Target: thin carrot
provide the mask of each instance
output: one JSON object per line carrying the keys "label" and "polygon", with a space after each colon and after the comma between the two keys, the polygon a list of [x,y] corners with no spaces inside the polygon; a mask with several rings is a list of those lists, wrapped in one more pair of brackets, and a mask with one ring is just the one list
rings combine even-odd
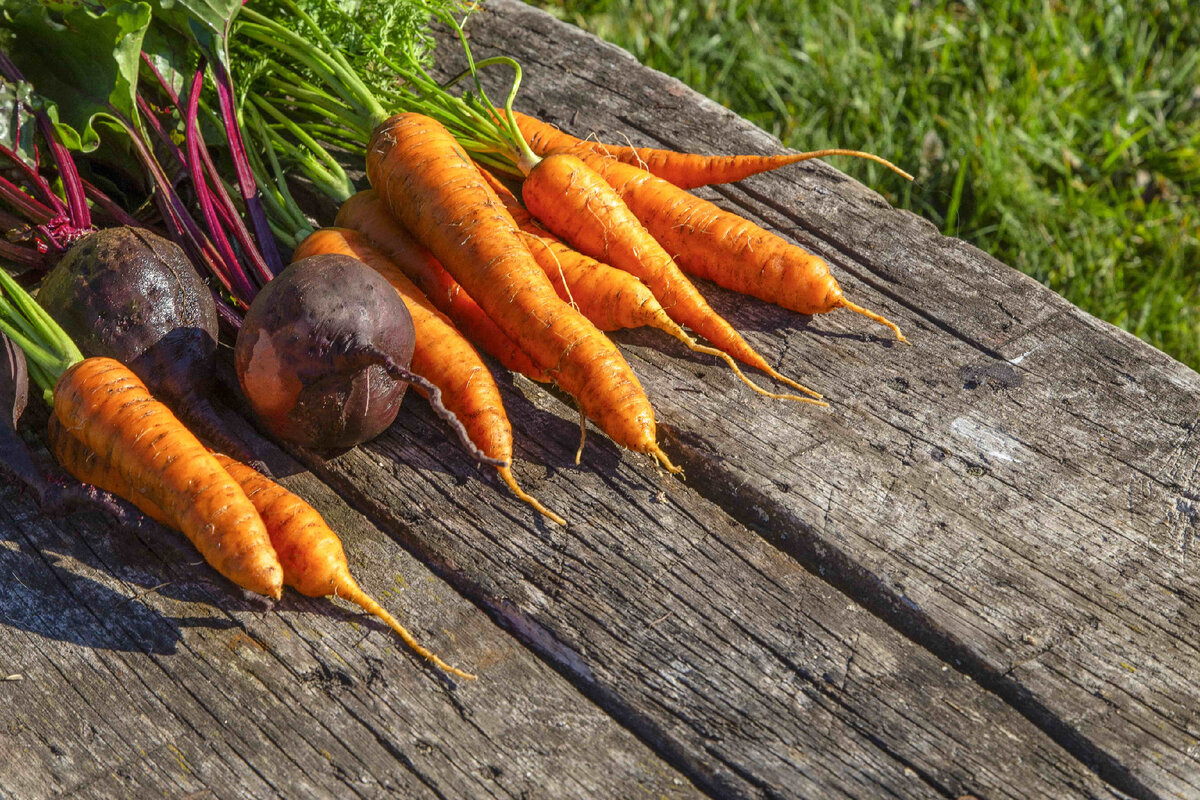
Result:
{"label": "thin carrot", "polygon": [[582,410],[617,443],[635,451],[653,454],[668,470],[677,471],[657,443],[653,411],[638,380],[614,344],[573,308],[561,301],[519,237],[514,224],[463,149],[439,123],[423,115],[408,113],[391,117],[374,131],[367,155],[367,176],[393,215],[423,243],[508,336],[520,345],[539,366],[551,372],[561,387],[576,398]]}
{"label": "thin carrot", "polygon": [[421,292],[381,250],[373,246],[364,234],[345,228],[324,228],[310,234],[297,248],[293,255],[295,260],[316,254],[339,253],[356,258],[381,274],[395,289],[410,312],[415,332],[415,345],[410,368],[441,389],[443,403],[462,423],[471,441],[489,457],[504,462],[496,468],[501,478],[518,497],[558,524],[565,525],[565,520],[520,488],[511,472],[512,450],[512,431],[504,409],[499,389],[491,373],[470,344],[447,317],[437,310]]}
{"label": "thin carrot", "polygon": [[493,322],[425,247],[418,242],[387,210],[374,189],[366,189],[350,197],[340,207],[334,225],[359,231],[387,255],[440,311],[453,321],[456,327],[473,343],[508,369],[540,382],[550,382],[550,374],[535,365],[528,355]]}
{"label": "thin carrot", "polygon": [[806,152],[769,155],[702,155],[655,148],[640,148],[601,143],[590,139],[579,139],[529,115],[514,112],[520,130],[535,153],[545,156],[557,149],[568,149],[580,146],[640,168],[683,189],[690,189],[715,184],[735,182],[754,175],[803,161],[831,156],[852,156],[877,162],[911,181],[913,176],[877,155],[852,149],[833,148]]}
{"label": "thin carrot", "polygon": [[[263,521],[281,566],[283,583],[310,597],[339,596],[378,617],[391,627],[412,650],[444,670],[468,679],[476,677],[448,665],[418,643],[406,629],[360,588],[350,573],[341,542],[317,511],[300,498],[248,466],[219,453],[212,455],[231,479],[237,482]],[[123,473],[65,429],[55,416],[50,416],[47,436],[52,450],[61,465],[79,480],[130,500],[146,515],[169,527],[174,527],[166,512],[149,497],[133,488]]]}
{"label": "thin carrot", "polygon": [[890,328],[900,341],[908,343],[898,327],[887,319],[846,299],[824,260],[738,216],[623,162],[578,149],[574,153],[604,178],[641,222],[686,272],[732,290],[771,302],[803,314],[820,314],[844,307]]}
{"label": "thin carrot", "polygon": [[528,174],[521,188],[526,206],[539,220],[582,252],[632,273],[650,288],[667,314],[678,323],[687,325],[722,351],[807,394],[821,396],[774,370],[742,337],[731,325],[714,311],[682,272],[667,252],[643,226],[604,178],[571,153],[556,153],[543,158]]}
{"label": "thin carrot", "polygon": [[87,446],[113,464],[136,494],[127,498],[136,504],[140,494],[163,510],[168,521],[190,539],[210,565],[239,586],[277,599],[281,596],[282,571],[263,522],[243,492],[202,445],[165,406],[154,399],[139,379],[127,368],[113,359],[97,357],[80,361],[63,373],[54,388],[54,410],[59,422]]}
{"label": "thin carrot", "polygon": [[811,397],[770,392],[751,381],[726,352],[700,344],[667,314],[649,287],[631,273],[611,266],[572,249],[540,225],[504,184],[488,171],[481,169],[481,173],[513,217],[529,250],[550,279],[561,298],[575,304],[586,317],[602,330],[617,330],[625,328],[652,327],[663,331],[680,341],[691,350],[720,358],[753,390],[768,397],[828,405]]}

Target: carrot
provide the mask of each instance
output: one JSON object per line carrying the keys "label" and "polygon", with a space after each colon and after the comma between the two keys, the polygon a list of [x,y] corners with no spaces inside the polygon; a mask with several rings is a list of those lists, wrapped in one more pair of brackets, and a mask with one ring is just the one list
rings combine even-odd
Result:
{"label": "carrot", "polygon": [[281,596],[282,570],[260,516],[239,486],[224,471],[209,452],[166,408],[152,397],[142,382],[127,368],[113,359],[97,357],[80,361],[63,372],[54,389],[54,410],[59,422],[89,448],[111,462],[134,492],[128,499],[136,504],[142,495],[162,510],[167,520],[190,539],[210,565],[239,586],[277,599]]}
{"label": "carrot", "polygon": [[335,220],[335,226],[357,230],[384,252],[440,311],[452,320],[457,328],[472,342],[507,368],[540,382],[548,382],[550,378],[546,371],[535,365],[528,355],[493,322],[425,247],[418,242],[387,210],[373,188],[355,193],[341,205]]}
{"label": "carrot", "polygon": [[[212,453],[215,459],[232,480],[237,482],[263,521],[281,566],[283,583],[310,597],[340,596],[387,623],[410,648],[444,670],[468,679],[475,677],[448,665],[417,642],[407,630],[361,589],[350,573],[340,540],[315,509],[300,498],[246,465],[219,453]],[[169,527],[175,527],[166,512],[145,494],[134,489],[123,473],[65,429],[55,416],[50,416],[48,436],[52,451],[62,466],[79,480],[131,500],[144,514]]]}
{"label": "carrot", "polygon": [[488,171],[481,169],[481,173],[513,217],[528,248],[547,275],[561,298],[575,304],[586,317],[602,330],[617,330],[625,328],[652,327],[664,331],[692,350],[721,358],[745,384],[755,391],[769,397],[828,405],[810,397],[769,392],[751,381],[728,354],[714,348],[701,345],[667,314],[649,287],[632,274],[596,260],[569,247],[540,225],[502,182]]}
{"label": "carrot", "polygon": [[411,314],[415,333],[415,345],[410,368],[441,389],[443,403],[462,423],[470,440],[487,456],[503,463],[497,467],[499,475],[515,495],[555,522],[565,526],[566,521],[520,488],[511,472],[512,450],[512,429],[505,414],[499,389],[491,373],[470,344],[447,317],[437,310],[419,290],[382,251],[372,246],[366,236],[356,231],[343,228],[324,228],[309,235],[296,249],[292,259],[327,253],[339,253],[356,258],[378,272],[394,287]]}
{"label": "carrot", "polygon": [[604,178],[573,154],[563,152],[546,156],[530,171],[523,184],[522,192],[527,208],[554,232],[583,252],[632,273],[650,288],[671,319],[690,327],[719,349],[791,386],[816,397],[820,396],[774,369],[750,346],[732,326],[712,309],[663,248],[643,226]]}
{"label": "carrot", "polygon": [[844,307],[890,328],[901,342],[908,342],[895,324],[880,315],[846,300],[826,261],[740,217],[631,165],[584,151],[573,151],[611,186],[640,221],[686,272],[737,292],[747,294],[804,314],[824,313]]}
{"label": "carrot", "polygon": [[657,443],[653,411],[638,380],[613,343],[576,311],[561,300],[518,236],[515,226],[464,150],[441,124],[423,115],[408,113],[395,115],[376,128],[367,151],[367,176],[393,215],[425,245],[506,334],[523,348],[539,366],[551,372],[561,387],[576,398],[582,411],[616,442],[635,451],[653,454],[669,471],[677,471]]}
{"label": "carrot", "polygon": [[881,157],[857,150],[836,148],[806,152],[770,155],[702,155],[655,148],[639,148],[606,144],[589,139],[579,139],[535,118],[518,112],[513,112],[520,130],[534,152],[543,156],[559,149],[569,149],[580,146],[640,168],[683,189],[690,189],[715,184],[735,182],[754,175],[803,161],[837,155],[860,157],[880,163],[909,180],[913,180],[912,176]]}

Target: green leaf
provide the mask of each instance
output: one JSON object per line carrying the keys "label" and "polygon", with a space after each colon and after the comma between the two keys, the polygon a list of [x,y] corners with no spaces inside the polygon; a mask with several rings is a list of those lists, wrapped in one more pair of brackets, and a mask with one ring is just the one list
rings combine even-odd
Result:
{"label": "green leaf", "polygon": [[36,157],[34,146],[36,131],[36,118],[26,110],[26,104],[30,102],[33,95],[32,86],[26,82],[0,84],[0,143],[11,150],[26,163],[36,167]]}
{"label": "green leaf", "polygon": [[151,0],[155,19],[179,32],[188,34],[196,41],[204,55],[211,61],[228,64],[227,40],[234,19],[242,7],[242,0]]}
{"label": "green leaf", "polygon": [[189,37],[177,30],[160,25],[152,25],[146,33],[142,45],[142,50],[152,65],[177,94],[181,94],[197,68],[200,56]]}
{"label": "green leaf", "polygon": [[9,14],[3,24],[15,32],[22,46],[12,54],[18,66],[39,91],[55,108],[52,113],[62,140],[70,148],[90,152],[100,143],[96,123],[105,118],[115,120],[119,115],[131,121],[137,120],[136,93],[141,43],[151,20],[151,8],[145,2],[115,4],[98,16],[84,8],[77,8],[54,18],[44,6],[18,3],[19,11]]}

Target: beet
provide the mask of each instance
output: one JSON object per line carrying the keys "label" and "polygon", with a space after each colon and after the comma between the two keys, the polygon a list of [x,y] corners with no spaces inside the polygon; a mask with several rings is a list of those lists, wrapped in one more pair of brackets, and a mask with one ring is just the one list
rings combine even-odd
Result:
{"label": "beet", "polygon": [[294,262],[260,291],[246,315],[235,348],[235,365],[240,384],[256,414],[273,434],[287,441],[321,451],[347,448],[379,435],[397,415],[407,384],[393,367],[407,368],[414,349],[414,332],[411,318],[401,298],[383,277],[357,260],[343,255],[317,255]]}
{"label": "beet", "polygon": [[190,427],[221,450],[247,462],[255,459],[226,427],[207,398],[213,383],[218,330],[217,312],[213,296],[179,246],[147,230],[128,226],[99,230],[76,243],[46,277],[36,299],[55,318],[86,356],[109,356],[131,368],[158,399],[170,406]]}

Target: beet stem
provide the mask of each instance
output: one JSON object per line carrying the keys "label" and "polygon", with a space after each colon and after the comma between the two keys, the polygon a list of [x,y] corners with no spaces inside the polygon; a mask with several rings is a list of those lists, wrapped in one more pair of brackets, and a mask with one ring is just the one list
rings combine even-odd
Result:
{"label": "beet stem", "polygon": [[487,456],[470,438],[465,428],[455,414],[442,404],[442,392],[436,385],[399,364],[388,354],[372,344],[357,344],[350,347],[348,355],[361,355],[383,366],[392,378],[415,385],[427,393],[429,402],[437,414],[454,430],[463,446],[477,461],[496,467],[509,466],[507,461]]}

